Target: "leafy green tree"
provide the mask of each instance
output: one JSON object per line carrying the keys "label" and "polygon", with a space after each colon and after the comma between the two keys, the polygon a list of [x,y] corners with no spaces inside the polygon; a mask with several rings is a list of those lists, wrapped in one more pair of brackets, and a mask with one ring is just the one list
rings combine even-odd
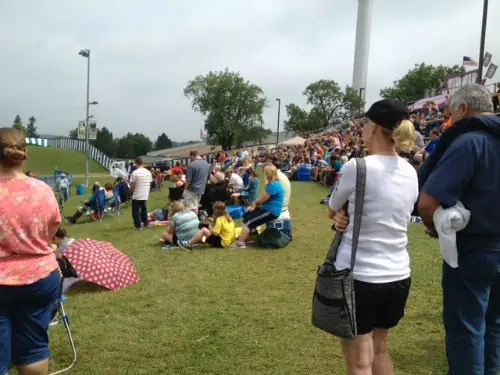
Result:
{"label": "leafy green tree", "polygon": [[159,150],[171,148],[173,147],[173,143],[171,139],[164,133],[162,133],[162,134],[158,136],[155,142],[154,148],[155,150]]}
{"label": "leafy green tree", "polygon": [[309,131],[309,125],[308,121],[309,113],[305,110],[301,108],[295,103],[290,103],[285,106],[286,111],[288,119],[289,120],[285,120],[284,124],[286,131],[295,134],[304,132]]}
{"label": "leafy green tree", "polygon": [[27,131],[22,122],[22,120],[19,114],[15,117],[12,127],[24,133],[25,135],[27,132]]}
{"label": "leafy green tree", "polygon": [[113,137],[113,133],[109,131],[106,127],[102,127],[97,129],[96,139],[89,142],[99,150],[110,156],[115,156],[116,152],[117,145]]}
{"label": "leafy green tree", "polygon": [[398,100],[404,103],[410,103],[424,98],[430,94],[431,96],[437,92],[443,85],[445,76],[450,75],[463,74],[465,70],[464,66],[455,65],[450,67],[441,65],[435,66],[429,64],[421,63],[415,65],[413,69],[409,70],[401,79],[394,81],[392,86],[384,88],[380,91],[380,97]]}
{"label": "leafy green tree", "polygon": [[287,131],[295,134],[305,132],[312,131],[343,123],[359,115],[363,108],[364,103],[360,96],[348,86],[343,91],[334,80],[319,80],[308,85],[302,93],[307,99],[307,103],[313,108],[308,112],[293,103],[286,105],[287,119],[284,124]]}
{"label": "leafy green tree", "polygon": [[69,138],[72,139],[78,139],[78,129],[76,128],[69,131]]}
{"label": "leafy green tree", "polygon": [[189,81],[184,90],[185,96],[191,100],[192,108],[206,116],[204,126],[210,142],[222,146],[225,150],[234,146],[240,146],[247,142],[258,141],[266,137],[271,132],[263,127],[263,111],[268,101],[263,94],[262,88],[246,80],[238,73],[229,71],[226,67],[225,71],[211,72],[204,76],[200,75]]}
{"label": "leafy green tree", "polygon": [[145,155],[152,149],[152,143],[150,139],[146,136],[140,133],[131,134],[130,131],[127,135],[117,140],[117,156],[121,158],[133,158],[138,156]]}
{"label": "leafy green tree", "polygon": [[39,136],[39,134],[37,132],[37,128],[35,127],[36,119],[34,116],[31,116],[28,121],[28,124],[26,128],[26,133],[27,137],[38,138]]}

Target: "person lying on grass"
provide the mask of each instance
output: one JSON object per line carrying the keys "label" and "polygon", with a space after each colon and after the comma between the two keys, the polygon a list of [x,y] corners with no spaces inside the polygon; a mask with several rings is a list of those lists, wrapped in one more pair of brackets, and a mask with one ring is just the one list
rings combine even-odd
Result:
{"label": "person lying on grass", "polygon": [[179,241],[190,241],[197,233],[199,229],[199,220],[197,215],[193,211],[188,209],[179,201],[173,201],[170,206],[168,215],[169,225],[164,233],[163,232],[161,243],[169,243],[175,245],[177,245]]}
{"label": "person lying on grass", "polygon": [[148,219],[150,222],[159,221],[166,221],[168,218],[169,209],[170,208],[166,207],[162,209],[157,209],[149,213],[148,214]]}
{"label": "person lying on grass", "polygon": [[246,242],[252,230],[256,229],[259,226],[265,224],[270,221],[276,220],[281,214],[284,200],[284,189],[278,181],[278,171],[276,167],[271,164],[264,165],[264,172],[266,183],[265,191],[260,198],[256,200],[252,207],[243,216],[243,221],[244,225],[240,237],[233,247],[238,248],[246,248]]}
{"label": "person lying on grass", "polygon": [[211,225],[207,228],[203,228],[189,241],[179,241],[177,245],[189,251],[195,244],[200,243],[205,236],[205,243],[217,248],[229,248],[235,241],[235,228],[234,221],[228,212],[225,204],[219,201],[214,203],[213,208],[213,219],[214,225]]}

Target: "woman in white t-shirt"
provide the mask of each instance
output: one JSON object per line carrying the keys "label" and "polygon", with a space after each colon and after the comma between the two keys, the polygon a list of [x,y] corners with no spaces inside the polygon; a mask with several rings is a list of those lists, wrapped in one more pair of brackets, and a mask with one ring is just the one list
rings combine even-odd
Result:
{"label": "woman in white t-shirt", "polygon": [[[354,340],[341,339],[341,344],[345,358],[349,375],[365,374],[384,375],[394,374],[394,366],[387,349],[387,338],[389,329],[395,327],[403,316],[411,282],[409,255],[407,249],[407,227],[410,222],[411,214],[418,195],[418,183],[416,171],[406,160],[398,156],[396,150],[408,152],[414,148],[414,128],[410,121],[407,107],[398,102],[385,99],[373,104],[367,113],[368,121],[364,126],[363,133],[366,146],[371,150],[371,155],[366,157],[366,183],[363,213],[355,264],[353,271],[355,282],[356,306],[356,316],[358,335]],[[353,225],[349,221],[349,217],[353,217],[355,204],[356,160],[352,159],[343,166],[329,202],[330,215],[334,220],[336,229],[344,232],[336,262],[337,269],[345,269],[350,267]],[[348,202],[347,213],[343,209]]]}

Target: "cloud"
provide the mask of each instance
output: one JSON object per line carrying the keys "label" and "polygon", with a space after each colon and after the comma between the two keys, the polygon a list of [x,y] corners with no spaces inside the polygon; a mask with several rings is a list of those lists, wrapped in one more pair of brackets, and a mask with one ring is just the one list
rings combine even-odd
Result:
{"label": "cloud", "polygon": [[[263,88],[271,107],[266,109],[264,116],[266,128],[275,129],[277,109],[274,99],[279,96],[284,104],[292,102],[305,104],[301,92],[308,83],[321,78],[334,79],[342,86],[352,82],[357,6],[357,1],[291,0],[257,0],[246,2],[224,0],[150,1],[137,2],[129,0],[70,2],[62,0],[27,0],[20,2],[0,2],[0,44],[3,48],[1,60],[0,123],[8,127],[18,113],[26,120],[33,115],[38,119],[37,125],[41,133],[67,134],[85,114],[86,60],[77,55],[81,48],[91,48],[91,99],[100,101],[91,111],[101,126],[107,126],[117,137],[129,132],[142,132],[154,139],[164,131],[174,140],[197,139],[204,118],[193,111],[183,92],[187,81],[200,74],[229,67]],[[378,91],[403,75],[416,63],[423,61],[434,64],[459,64],[463,55],[478,56],[482,8],[481,3],[465,0],[421,1],[417,4],[394,0],[374,0],[367,92],[368,103],[378,100]],[[488,29],[487,50],[493,54],[493,61],[500,61],[500,49],[495,38],[500,31],[492,16],[500,13],[500,4],[492,1]]]}

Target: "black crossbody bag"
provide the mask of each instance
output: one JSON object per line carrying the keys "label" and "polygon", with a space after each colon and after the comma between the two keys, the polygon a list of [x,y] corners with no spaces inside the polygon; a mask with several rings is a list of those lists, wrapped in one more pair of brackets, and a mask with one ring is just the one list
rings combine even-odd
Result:
{"label": "black crossbody bag", "polygon": [[356,189],[353,227],[352,250],[350,268],[341,270],[335,269],[335,263],[342,236],[342,232],[337,232],[330,246],[325,263],[318,268],[312,307],[312,324],[322,330],[338,337],[350,339],[355,338],[357,334],[356,317],[356,309],[353,272],[359,237],[364,201],[366,178],[366,161],[361,158],[356,158]]}

